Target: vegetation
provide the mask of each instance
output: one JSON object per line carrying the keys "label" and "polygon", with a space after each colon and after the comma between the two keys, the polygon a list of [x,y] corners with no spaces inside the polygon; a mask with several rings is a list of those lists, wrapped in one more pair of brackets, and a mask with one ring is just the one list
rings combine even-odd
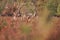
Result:
{"label": "vegetation", "polygon": [[[59,18],[54,18],[52,19],[52,18],[54,15],[60,15],[60,1],[59,0],[0,0],[0,14],[3,14],[5,12],[6,14],[12,13],[13,14],[17,12],[17,15],[19,12],[22,13],[23,16],[22,17],[20,16],[20,17],[16,17],[16,15],[12,16],[11,18],[9,15],[8,17],[4,18],[4,17],[0,16],[1,18],[0,19],[1,21],[0,22],[2,22],[0,23],[0,33],[1,33],[0,36],[1,37],[1,34],[3,34],[5,38],[6,37],[6,40],[7,40],[13,37],[15,37],[15,38],[12,38],[16,40],[20,40],[20,36],[22,40],[28,39],[27,40],[46,40],[47,37],[49,39],[48,36],[49,36],[49,34],[51,35],[52,33],[50,34],[50,30],[55,28],[55,27],[54,25],[57,25],[53,23],[56,23],[57,21],[59,24],[60,22],[58,22],[58,20],[60,20]],[[24,13],[28,11],[28,13],[34,13],[36,11],[38,15],[37,15],[37,17],[35,16],[30,19],[30,16],[29,17],[26,17],[24,15]],[[7,32],[5,30],[3,30],[4,32],[1,32],[2,29],[7,26],[8,28]],[[17,18],[17,20],[13,20],[13,17],[16,17]],[[5,7],[8,4],[8,6],[7,7],[9,7],[9,8],[7,8],[5,9]],[[29,23],[28,23],[27,22],[25,23],[25,21],[27,21],[28,19]],[[57,30],[52,30],[53,32]],[[14,10],[18,10],[14,12]],[[23,17],[25,18],[23,19]],[[9,20],[7,20],[9,18]],[[36,18],[37,20],[35,20]],[[14,31],[16,31],[15,33]],[[7,36],[7,34],[9,35]],[[12,6],[10,7],[10,6]],[[38,19],[38,18],[40,18]],[[32,20],[30,21],[30,20]],[[49,23],[49,22],[51,22]],[[8,24],[8,23],[10,23]],[[30,24],[28,25],[28,24]],[[15,26],[15,25],[17,25]],[[32,27],[32,26],[34,26]],[[35,28],[37,28],[35,29]],[[13,30],[15,30],[13,31]],[[32,31],[34,31],[32,32]],[[38,31],[36,32],[36,31]],[[38,34],[40,34],[38,35]],[[23,37],[23,36],[25,36]],[[52,38],[52,36],[51,37]],[[11,37],[9,38],[9,37]],[[23,6],[22,6],[23,5]],[[21,6],[22,6],[22,7]],[[21,8],[20,7],[21,7]],[[5,11],[4,11],[5,10]],[[2,19],[2,20],[1,19]],[[6,19],[6,20],[5,19]],[[13,21],[12,20],[13,20]],[[52,21],[51,20],[52,20]],[[57,27],[57,26],[56,26]],[[6,35],[5,34],[6,34]],[[53,35],[54,36],[54,35]],[[9,36],[9,37],[8,37]],[[17,38],[16,37],[17,37]],[[1,39],[0,40],[1,40]]]}
{"label": "vegetation", "polygon": [[48,9],[50,13],[49,14],[47,18],[47,21],[51,20],[52,16],[56,15],[57,13],[58,4],[57,1],[54,0],[54,1],[49,2],[47,6]]}
{"label": "vegetation", "polygon": [[21,29],[22,33],[29,34],[31,31],[31,27],[27,26],[29,25],[23,24],[25,25],[21,25]]}
{"label": "vegetation", "polygon": [[6,25],[7,27],[7,22],[4,20],[3,19],[0,25],[0,32]]}

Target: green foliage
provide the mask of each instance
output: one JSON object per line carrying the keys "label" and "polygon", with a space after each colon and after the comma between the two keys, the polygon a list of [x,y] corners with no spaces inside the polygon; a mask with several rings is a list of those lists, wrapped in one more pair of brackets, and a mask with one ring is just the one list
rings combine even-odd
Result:
{"label": "green foliage", "polygon": [[50,13],[49,14],[47,18],[47,22],[49,22],[53,15],[57,14],[57,9],[58,5],[57,1],[53,0],[55,1],[50,1],[52,2],[48,3],[47,7]]}
{"label": "green foliage", "polygon": [[6,20],[2,20],[2,24],[3,26],[7,26],[7,24]]}
{"label": "green foliage", "polygon": [[5,20],[2,20],[2,23],[0,25],[0,32],[6,25],[7,27],[7,24]]}
{"label": "green foliage", "polygon": [[12,0],[8,0],[6,1],[11,4],[15,1]]}
{"label": "green foliage", "polygon": [[0,26],[0,30],[1,32],[2,28],[4,28],[1,24]]}
{"label": "green foliage", "polygon": [[12,4],[13,2],[13,0],[2,0],[4,1],[0,1],[0,14],[1,12],[4,8],[6,4],[7,3],[8,3]]}
{"label": "green foliage", "polygon": [[34,6],[31,1],[26,1],[26,5],[29,11],[29,12],[34,13]]}
{"label": "green foliage", "polygon": [[0,6],[0,13],[1,15],[2,8]]}
{"label": "green foliage", "polygon": [[50,10],[52,12],[53,12],[57,13],[57,9],[58,5],[57,1],[53,0],[55,1],[53,1],[49,3],[48,3],[47,7],[49,11]]}
{"label": "green foliage", "polygon": [[30,26],[23,24],[25,25],[21,25],[21,29],[22,33],[29,34],[31,31],[31,27],[28,27]]}
{"label": "green foliage", "polygon": [[0,14],[1,12],[4,8],[7,2],[5,1],[0,1]]}

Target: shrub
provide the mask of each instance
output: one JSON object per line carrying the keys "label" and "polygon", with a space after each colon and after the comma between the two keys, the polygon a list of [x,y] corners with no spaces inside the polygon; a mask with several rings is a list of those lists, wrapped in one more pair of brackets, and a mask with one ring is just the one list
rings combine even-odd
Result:
{"label": "shrub", "polygon": [[27,26],[29,25],[23,24],[25,25],[21,25],[21,29],[22,33],[29,34],[31,31],[31,27]]}
{"label": "shrub", "polygon": [[47,7],[50,13],[49,14],[47,18],[47,21],[51,21],[49,20],[51,19],[53,15],[57,14],[57,9],[58,5],[57,1],[53,0],[55,1],[50,1],[52,2],[48,3]]}

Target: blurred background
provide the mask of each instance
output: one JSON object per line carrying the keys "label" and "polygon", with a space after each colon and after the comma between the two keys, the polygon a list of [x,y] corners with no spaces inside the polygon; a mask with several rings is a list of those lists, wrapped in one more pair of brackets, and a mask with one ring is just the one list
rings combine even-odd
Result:
{"label": "blurred background", "polygon": [[60,40],[60,0],[0,0],[0,40]]}

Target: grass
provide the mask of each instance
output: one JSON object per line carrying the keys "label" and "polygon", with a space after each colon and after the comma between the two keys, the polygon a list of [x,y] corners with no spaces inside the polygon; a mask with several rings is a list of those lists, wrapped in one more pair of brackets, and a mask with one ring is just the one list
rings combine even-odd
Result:
{"label": "grass", "polygon": [[2,20],[0,27],[0,32],[2,28],[3,29],[6,25],[7,27],[7,22],[4,20]]}
{"label": "grass", "polygon": [[2,25],[7,26],[7,24],[6,20],[2,20]]}
{"label": "grass", "polygon": [[21,24],[21,29],[22,33],[29,34],[31,31],[31,27],[27,26],[29,25],[24,24],[22,26]]}

